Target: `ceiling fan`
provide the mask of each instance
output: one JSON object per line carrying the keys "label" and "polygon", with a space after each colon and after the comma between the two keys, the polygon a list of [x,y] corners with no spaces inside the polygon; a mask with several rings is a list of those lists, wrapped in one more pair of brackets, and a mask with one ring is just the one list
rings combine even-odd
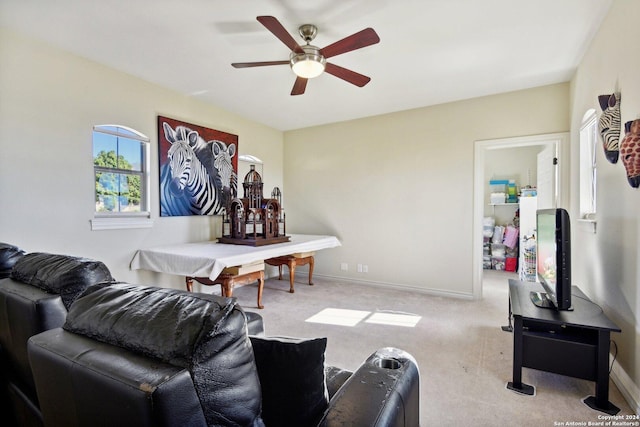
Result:
{"label": "ceiling fan", "polygon": [[234,68],[245,68],[289,64],[297,77],[290,95],[299,95],[305,92],[308,79],[316,77],[323,73],[324,71],[359,87],[366,85],[371,79],[366,76],[328,62],[325,59],[378,43],[380,40],[377,34],[372,28],[368,28],[351,35],[323,48],[319,48],[310,44],[317,34],[317,26],[310,24],[306,24],[299,27],[299,34],[305,40],[306,45],[300,46],[277,19],[271,16],[258,16],[257,20],[271,32],[291,50],[289,60],[259,62],[231,63]]}

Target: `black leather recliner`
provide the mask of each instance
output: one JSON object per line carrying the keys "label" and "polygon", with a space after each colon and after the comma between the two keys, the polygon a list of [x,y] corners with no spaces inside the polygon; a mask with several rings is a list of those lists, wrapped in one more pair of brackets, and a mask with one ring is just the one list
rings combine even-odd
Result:
{"label": "black leather recliner", "polygon": [[[0,242],[0,280],[9,277],[11,271],[16,262],[26,253],[23,250],[16,246],[11,244]],[[0,368],[0,413],[5,421],[3,424],[7,424],[9,416],[13,421],[13,411],[8,392],[8,380],[5,376],[6,372]],[[0,354],[2,354],[2,350],[0,346]]]}
{"label": "black leather recliner", "polygon": [[9,277],[11,271],[16,262],[25,254],[25,251],[14,245],[9,244],[0,242],[0,279]]}
{"label": "black leather recliner", "polygon": [[[29,354],[45,426],[258,426],[274,427],[263,420],[264,415],[273,408],[265,407],[265,381],[275,373],[276,387],[287,387],[287,372],[276,371],[284,360],[273,359],[273,365],[258,367],[257,360],[265,361],[265,354],[257,356],[257,344],[271,346],[268,338],[249,336],[245,315],[234,299],[170,289],[120,283],[108,286],[96,285],[89,288],[71,307],[64,326],[38,334],[29,340]],[[329,384],[325,384],[323,352],[319,362],[321,385],[308,380],[316,374],[299,375],[294,395],[305,396],[316,393],[310,389],[320,387],[320,404],[294,408],[292,401],[275,396],[278,404],[292,405],[284,410],[305,418],[305,423],[279,423],[276,427],[315,425],[330,426],[417,426],[419,421],[419,374],[414,358],[399,349],[382,349],[375,353],[354,373],[329,368]],[[283,362],[294,364],[295,358]]]}
{"label": "black leather recliner", "polygon": [[62,326],[66,319],[67,311],[73,302],[89,285],[105,281],[111,282],[113,279],[108,269],[102,262],[70,256],[44,253],[31,253],[19,257],[12,269],[9,277],[0,280],[0,370],[3,381],[2,390],[5,397],[3,411],[0,417],[3,425],[34,426],[42,425],[41,415],[27,352],[27,342],[30,337],[44,331]]}

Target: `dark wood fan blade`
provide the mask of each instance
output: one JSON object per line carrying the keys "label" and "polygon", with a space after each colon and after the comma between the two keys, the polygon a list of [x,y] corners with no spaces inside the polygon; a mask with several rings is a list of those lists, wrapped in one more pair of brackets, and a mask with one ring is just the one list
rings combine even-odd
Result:
{"label": "dark wood fan blade", "polygon": [[297,77],[293,87],[292,90],[291,95],[300,95],[304,93],[307,85],[308,79],[300,77]]}
{"label": "dark wood fan blade", "polygon": [[258,67],[262,66],[281,65],[288,64],[291,62],[287,60],[283,60],[281,61],[274,61],[256,62],[234,63],[230,64],[235,68],[243,68]]}
{"label": "dark wood fan blade", "polygon": [[346,81],[359,87],[365,86],[371,79],[370,77],[363,75],[342,67],[335,65],[336,64],[327,63],[325,69],[326,72]]}
{"label": "dark wood fan blade", "polygon": [[276,18],[272,16],[258,16],[257,20],[271,32],[281,41],[288,47],[293,51],[297,53],[304,53],[303,49],[299,45],[295,40]]}
{"label": "dark wood fan blade", "polygon": [[380,39],[375,31],[371,28],[366,28],[366,29],[340,40],[320,50],[322,54],[325,58],[328,58],[358,49],[378,43]]}

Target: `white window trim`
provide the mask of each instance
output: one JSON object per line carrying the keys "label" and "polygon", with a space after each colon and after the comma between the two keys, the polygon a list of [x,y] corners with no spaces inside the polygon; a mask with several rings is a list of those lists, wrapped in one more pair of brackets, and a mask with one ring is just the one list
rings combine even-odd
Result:
{"label": "white window trim", "polygon": [[577,221],[579,227],[578,228],[585,231],[595,234],[597,229],[597,222],[595,218],[592,219],[588,218],[578,218]]}
{"label": "white window trim", "polygon": [[248,154],[244,155],[240,155],[238,158],[239,161],[243,161],[251,163],[257,163],[262,165],[263,163],[263,161],[255,156]]}
{"label": "white window trim", "polygon": [[90,222],[92,231],[122,229],[130,229],[151,228],[153,225],[153,221],[150,217],[149,212],[143,212],[138,215],[133,215],[129,214],[125,215],[96,215]]}
{"label": "white window trim", "polygon": [[118,127],[126,130],[138,135],[145,148],[145,164],[143,169],[144,173],[144,184],[147,190],[145,195],[146,201],[147,211],[136,213],[126,212],[128,213],[110,213],[94,212],[94,218],[90,220],[91,228],[92,231],[124,229],[134,229],[151,228],[153,224],[150,211],[150,175],[149,171],[150,157],[150,139],[145,135],[134,129],[122,125],[108,124],[103,125],[95,125],[92,130],[112,134],[118,136],[130,136],[125,134],[105,130],[104,127]]}
{"label": "white window trim", "polygon": [[[580,201],[579,205],[580,211],[580,217],[577,221],[579,225],[579,228],[595,234],[597,226],[596,214],[597,210],[596,203],[596,199],[597,195],[595,193],[592,201],[591,199],[592,209],[587,211],[583,209],[584,206],[582,198],[585,197],[585,193],[582,181],[583,177],[583,154],[585,141],[582,139],[586,136],[589,140],[590,145],[589,152],[591,159],[591,167],[596,169],[596,178],[591,178],[591,186],[596,185],[597,173],[597,169],[595,155],[598,143],[597,130],[597,117],[595,109],[591,109],[585,113],[582,120],[579,135],[580,171]],[[587,135],[585,130],[592,128],[592,135]]]}

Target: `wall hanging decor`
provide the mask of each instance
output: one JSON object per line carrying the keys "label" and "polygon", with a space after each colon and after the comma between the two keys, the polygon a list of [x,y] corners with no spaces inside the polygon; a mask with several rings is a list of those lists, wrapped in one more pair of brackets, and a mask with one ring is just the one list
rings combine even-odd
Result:
{"label": "wall hanging decor", "polygon": [[203,127],[160,116],[158,116],[160,191],[160,216],[213,215],[221,215],[237,191],[237,170],[238,136],[224,132]]}
{"label": "wall hanging decor", "polygon": [[620,146],[620,152],[626,171],[629,184],[634,188],[638,188],[640,185],[640,119],[632,121],[625,122],[625,136]]}
{"label": "wall hanging decor", "polygon": [[621,92],[616,92],[610,95],[600,95],[598,99],[600,106],[603,111],[599,119],[598,127],[603,143],[604,150],[607,160],[611,163],[617,163],[619,155],[619,143],[621,127],[621,114],[620,110],[621,96]]}

